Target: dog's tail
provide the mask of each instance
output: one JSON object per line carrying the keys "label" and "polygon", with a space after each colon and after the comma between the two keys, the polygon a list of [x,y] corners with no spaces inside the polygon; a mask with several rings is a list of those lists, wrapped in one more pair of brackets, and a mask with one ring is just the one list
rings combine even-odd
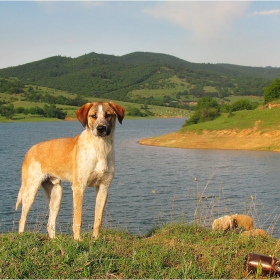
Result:
{"label": "dog's tail", "polygon": [[18,210],[18,207],[21,205],[22,201],[22,188],[23,190],[22,186],[19,191],[16,204],[15,209],[16,210]]}

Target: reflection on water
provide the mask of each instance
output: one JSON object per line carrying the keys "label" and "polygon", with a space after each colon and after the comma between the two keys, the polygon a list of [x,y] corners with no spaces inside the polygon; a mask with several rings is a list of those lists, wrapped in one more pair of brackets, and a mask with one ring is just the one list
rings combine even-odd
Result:
{"label": "reflection on water", "polygon": [[[279,208],[280,154],[271,152],[180,149],[143,146],[136,143],[139,139],[179,130],[185,119],[157,119],[149,120],[142,120],[124,120],[122,125],[117,125],[115,146],[116,154],[116,174],[111,186],[108,202],[104,217],[104,224],[110,227],[127,228],[130,232],[145,234],[156,225],[184,218],[188,222],[194,221],[194,213],[200,222],[208,226],[213,219],[221,215],[233,213],[248,213],[254,217],[256,227],[263,227],[267,230],[273,231],[273,235],[279,237],[280,233]],[[0,195],[1,199],[0,210],[0,231],[16,230],[20,211],[15,212],[14,207],[20,184],[20,174],[21,164],[25,153],[28,148],[39,141],[58,137],[73,136],[81,132],[82,126],[77,122],[53,122],[48,123],[34,123],[0,124]],[[58,231],[71,232],[72,214],[72,193],[70,183],[64,183],[64,194],[60,213],[57,221]],[[28,218],[29,228],[43,231],[47,220],[47,204],[40,190]],[[83,224],[85,229],[92,228],[95,198],[94,189],[88,189],[85,194]]]}

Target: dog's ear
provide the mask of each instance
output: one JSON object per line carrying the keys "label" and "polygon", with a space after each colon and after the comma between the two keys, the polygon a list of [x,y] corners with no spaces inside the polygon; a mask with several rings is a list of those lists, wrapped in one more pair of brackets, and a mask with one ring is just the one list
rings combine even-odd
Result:
{"label": "dog's ear", "polygon": [[119,123],[122,124],[122,121],[124,117],[125,113],[125,108],[122,107],[118,105],[111,102],[109,102],[109,106],[113,109],[117,116]]}
{"label": "dog's ear", "polygon": [[76,111],[76,115],[78,119],[84,127],[87,125],[87,117],[90,107],[91,109],[92,103],[86,103],[86,104],[81,107],[81,108]]}

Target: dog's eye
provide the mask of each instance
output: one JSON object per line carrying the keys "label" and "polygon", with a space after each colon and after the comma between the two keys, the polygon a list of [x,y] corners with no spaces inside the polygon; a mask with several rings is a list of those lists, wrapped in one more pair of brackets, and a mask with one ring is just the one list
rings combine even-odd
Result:
{"label": "dog's eye", "polygon": [[97,115],[95,114],[94,114],[89,117],[92,117],[93,119],[97,119]]}
{"label": "dog's eye", "polygon": [[110,113],[106,113],[105,116],[105,118],[110,118],[111,116],[111,114]]}

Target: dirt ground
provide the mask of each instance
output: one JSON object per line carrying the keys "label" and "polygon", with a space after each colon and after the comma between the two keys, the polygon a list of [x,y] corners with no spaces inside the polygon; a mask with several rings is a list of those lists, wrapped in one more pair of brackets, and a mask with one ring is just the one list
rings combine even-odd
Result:
{"label": "dirt ground", "polygon": [[251,150],[259,150],[280,151],[280,131],[259,132],[254,129],[246,129],[241,131],[233,130],[205,131],[201,134],[189,132],[185,133],[176,132],[152,138],[141,139],[139,143],[143,145],[158,146],[178,148],[199,149],[206,149]]}

